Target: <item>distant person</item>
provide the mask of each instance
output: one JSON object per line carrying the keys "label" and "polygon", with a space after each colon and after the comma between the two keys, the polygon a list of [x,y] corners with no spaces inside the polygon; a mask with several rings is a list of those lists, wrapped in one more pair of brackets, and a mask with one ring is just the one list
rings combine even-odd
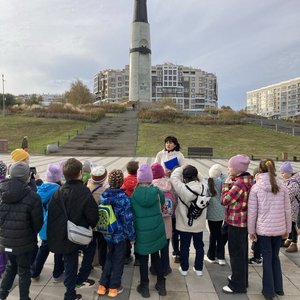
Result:
{"label": "distant person", "polygon": [[228,247],[232,274],[228,276],[229,284],[223,287],[223,292],[231,294],[236,293],[246,293],[248,284],[248,242],[247,219],[247,209],[249,193],[253,183],[253,176],[247,172],[250,162],[249,156],[240,154],[230,158],[228,162],[228,177],[222,187],[222,202],[226,209],[224,222],[228,225]]}
{"label": "distant person", "polygon": [[284,243],[284,246],[287,247],[286,252],[292,253],[294,252],[298,252],[297,241],[298,241],[297,222],[299,210],[300,180],[300,173],[294,172],[292,165],[288,162],[284,162],[280,167],[281,175],[288,190],[291,206],[292,216],[291,231],[288,237]]}
{"label": "distant person", "polygon": [[31,279],[30,266],[35,237],[40,230],[43,224],[43,213],[42,204],[39,196],[31,190],[28,184],[30,176],[30,170],[28,164],[21,162],[12,164],[10,170],[10,179],[5,180],[0,183],[0,218],[1,222],[0,241],[0,251],[5,251],[8,258],[8,262],[6,268],[0,287],[0,299],[8,299],[9,292],[13,285],[16,274],[19,274],[19,299],[30,300],[29,293]]}
{"label": "distant person", "polygon": [[26,136],[24,136],[21,144],[21,147],[24,151],[29,152],[28,137]]}
{"label": "distant person", "polygon": [[90,161],[86,160],[85,160],[83,164],[82,180],[85,185],[87,185],[87,183],[89,179],[91,176],[91,165]]}
{"label": "distant person", "polygon": [[226,265],[225,256],[225,252],[224,245],[221,232],[224,218],[225,218],[225,209],[221,202],[222,184],[225,180],[224,172],[221,165],[215,163],[209,170],[208,187],[209,195],[211,195],[211,199],[210,199],[206,217],[208,221],[209,231],[210,232],[209,239],[209,248],[208,248],[206,260],[211,263],[217,263],[220,265]]}
{"label": "distant person", "polygon": [[[93,228],[97,225],[98,219],[98,207],[89,189],[82,183],[82,163],[74,158],[70,158],[63,164],[63,172],[66,182],[53,196],[49,204],[48,211],[48,222],[47,231],[48,243],[50,251],[54,253],[63,255],[65,274],[64,284],[66,289],[64,300],[73,300],[82,299],[81,295],[76,293],[75,287],[79,284],[77,281],[78,259],[78,251],[83,247],[68,240],[67,231],[67,219],[63,207],[64,204],[69,220],[77,225],[89,228],[89,226]],[[92,286],[88,281],[86,286]],[[89,265],[88,268],[87,272],[90,272]]]}
{"label": "distant person", "polygon": [[262,293],[266,300],[271,300],[278,295],[284,296],[282,273],[279,254],[282,236],[287,236],[291,229],[291,205],[287,189],[281,181],[276,177],[274,160],[270,159],[266,159],[261,161],[259,165],[260,174],[256,175],[256,182],[251,189],[248,204],[248,231],[250,235],[250,239],[254,241],[258,240],[263,258]]}
{"label": "distant person", "polygon": [[135,111],[135,103],[133,103],[132,106],[132,110]]}

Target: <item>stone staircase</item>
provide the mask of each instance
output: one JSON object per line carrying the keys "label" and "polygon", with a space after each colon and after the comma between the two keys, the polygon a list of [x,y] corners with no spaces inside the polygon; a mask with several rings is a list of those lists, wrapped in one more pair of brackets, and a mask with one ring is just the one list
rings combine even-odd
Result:
{"label": "stone staircase", "polygon": [[106,117],[95,124],[60,147],[58,152],[50,155],[69,156],[119,156],[123,157],[130,156],[135,156],[136,145],[137,141],[137,130],[138,128],[137,111],[126,111],[126,112],[115,115],[117,116]]}

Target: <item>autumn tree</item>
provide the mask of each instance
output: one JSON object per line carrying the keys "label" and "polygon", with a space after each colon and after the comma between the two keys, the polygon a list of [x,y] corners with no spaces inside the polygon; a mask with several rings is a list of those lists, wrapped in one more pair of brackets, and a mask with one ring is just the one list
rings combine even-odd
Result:
{"label": "autumn tree", "polygon": [[[11,94],[4,94],[5,104],[6,108],[7,107],[14,105],[16,101],[15,98],[15,96]],[[1,95],[0,98],[0,108],[2,108],[3,104],[3,95]]]}
{"label": "autumn tree", "polygon": [[81,104],[85,104],[92,103],[92,99],[93,99],[92,95],[87,87],[87,86],[84,85],[82,81],[78,80],[77,80],[71,84],[71,86],[70,90],[65,93],[65,99],[67,103],[70,103],[76,106]]}

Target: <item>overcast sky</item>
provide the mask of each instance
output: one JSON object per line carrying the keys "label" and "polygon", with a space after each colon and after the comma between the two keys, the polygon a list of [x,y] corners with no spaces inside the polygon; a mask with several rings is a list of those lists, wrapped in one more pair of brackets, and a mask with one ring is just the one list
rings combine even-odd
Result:
{"label": "overcast sky", "polygon": [[[148,0],[148,20],[150,24],[151,35],[152,65],[168,62],[199,68],[217,74],[219,97],[219,105],[229,105],[236,109],[245,108],[247,91],[300,76],[300,0]],[[133,10],[133,0],[34,0],[27,1],[13,0],[0,0],[0,73],[5,75],[5,92],[17,95],[21,93],[62,93],[69,89],[72,82],[77,79],[81,80],[93,91],[93,77],[98,71],[108,68],[122,69],[129,61],[130,32]]]}

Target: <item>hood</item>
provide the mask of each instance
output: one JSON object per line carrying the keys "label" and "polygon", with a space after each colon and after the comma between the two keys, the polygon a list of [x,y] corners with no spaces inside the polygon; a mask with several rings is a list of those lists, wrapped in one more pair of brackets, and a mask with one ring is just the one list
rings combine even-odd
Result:
{"label": "hood", "polygon": [[[258,187],[267,192],[272,192],[272,187],[270,182],[270,178],[268,173],[260,173],[262,174],[257,174],[256,179],[256,183]],[[282,181],[276,177],[276,182],[280,189],[281,184],[282,186]]]}
{"label": "hood", "polygon": [[125,192],[123,189],[115,188],[108,188],[108,189],[104,191],[100,197],[100,203],[103,204],[109,204],[113,205],[118,199],[120,197],[124,197]]}
{"label": "hood", "polygon": [[[135,193],[131,196],[143,207],[148,208],[153,206],[158,200],[158,189],[151,186],[139,186],[135,189]],[[138,198],[135,196],[138,195]]]}
{"label": "hood", "polygon": [[53,194],[59,187],[59,185],[55,183],[43,183],[42,185],[37,187],[37,194],[41,197],[42,201],[43,204],[49,201],[51,198]]}
{"label": "hood", "polygon": [[239,182],[247,187],[247,188],[249,191],[254,183],[254,179],[253,176],[248,173],[249,172],[245,172],[243,173],[238,176],[234,178],[234,181]]}
{"label": "hood", "polygon": [[9,179],[5,180],[0,183],[0,199],[5,203],[17,203],[20,201],[31,191],[30,188],[26,182],[13,178],[14,179]]}
{"label": "hood", "polygon": [[170,180],[167,178],[158,178],[160,179],[155,179],[152,181],[152,185],[158,187],[161,191],[166,192],[170,192],[172,190],[172,186]]}
{"label": "hood", "polygon": [[296,181],[300,186],[300,173],[297,172],[296,174],[295,172],[289,180],[290,181],[291,180],[292,181]]}

